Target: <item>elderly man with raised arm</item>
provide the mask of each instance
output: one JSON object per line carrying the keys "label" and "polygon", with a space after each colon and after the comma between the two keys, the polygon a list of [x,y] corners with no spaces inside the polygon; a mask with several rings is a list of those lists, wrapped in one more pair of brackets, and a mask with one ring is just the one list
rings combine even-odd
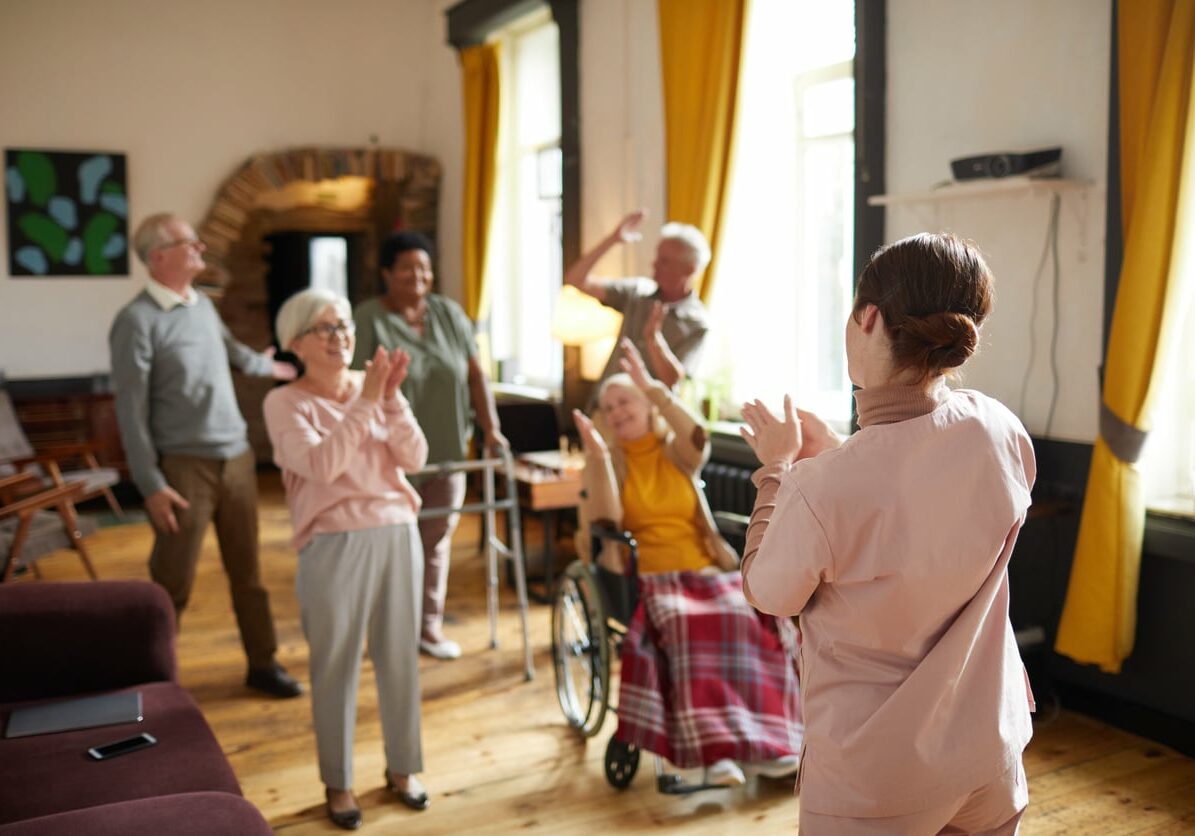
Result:
{"label": "elderly man with raised arm", "polygon": [[[653,264],[653,278],[602,279],[591,275],[596,263],[617,244],[634,242],[642,237],[639,229],[646,215],[645,210],[637,210],[624,217],[613,231],[572,265],[565,274],[564,281],[624,315],[619,338],[628,338],[644,358],[650,375],[670,388],[695,371],[709,326],[706,309],[694,291],[694,283],[711,260],[710,247],[702,233],[694,226],[670,222],[662,227]],[[602,373],[601,380],[619,372],[617,345]]]}
{"label": "elderly man with raised arm", "polygon": [[189,600],[206,528],[214,521],[240,633],[249,664],[246,685],[281,698],[301,695],[303,687],[275,661],[276,641],[267,592],[261,582],[258,555],[255,463],[233,389],[229,363],[250,375],[291,380],[295,367],[272,360],[273,349],[258,354],[232,337],[210,300],[193,288],[192,281],[204,268],[203,245],[190,225],[170,213],[148,216],[134,233],[133,247],[151,275],[147,287],[118,313],[109,333],[113,385],[120,431],[130,469],[156,533],[149,564],[151,577],[169,593],[179,616]]}

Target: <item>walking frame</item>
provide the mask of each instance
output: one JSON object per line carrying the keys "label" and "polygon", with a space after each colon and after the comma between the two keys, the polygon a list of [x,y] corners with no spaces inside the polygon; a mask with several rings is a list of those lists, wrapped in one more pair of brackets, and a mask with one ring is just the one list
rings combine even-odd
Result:
{"label": "walking frame", "polygon": [[[458,472],[483,471],[483,496],[481,502],[465,503],[458,507],[424,508],[419,511],[419,519],[446,517],[454,513],[482,513],[484,517],[487,597],[491,649],[498,649],[497,628],[498,586],[497,557],[499,553],[504,557],[513,561],[524,648],[525,678],[528,682],[534,678],[534,671],[528,631],[528,599],[517,488],[514,471],[514,460],[510,449],[500,448],[498,457],[446,462],[426,467],[407,475],[443,477]],[[495,522],[497,511],[506,511],[509,546],[498,538]],[[495,499],[495,472],[500,469],[507,485],[504,499]]]}

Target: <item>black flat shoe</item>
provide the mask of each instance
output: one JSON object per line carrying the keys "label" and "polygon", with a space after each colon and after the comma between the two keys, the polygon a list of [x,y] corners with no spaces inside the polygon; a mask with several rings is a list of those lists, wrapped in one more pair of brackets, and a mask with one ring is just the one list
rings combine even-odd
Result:
{"label": "black flat shoe", "polygon": [[413,794],[403,790],[399,790],[392,780],[388,770],[385,774],[386,788],[392,792],[398,799],[403,804],[413,810],[420,811],[426,810],[430,805],[430,799],[426,791],[422,791],[417,794]]}
{"label": "black flat shoe", "polygon": [[246,679],[246,686],[279,698],[292,698],[300,696],[304,690],[302,684],[288,674],[282,666],[275,663],[269,668],[250,669]]}
{"label": "black flat shoe", "polygon": [[363,822],[363,818],[360,808],[355,808],[338,812],[333,811],[329,802],[326,799],[325,808],[328,817],[338,828],[349,830],[355,830],[360,828]]}

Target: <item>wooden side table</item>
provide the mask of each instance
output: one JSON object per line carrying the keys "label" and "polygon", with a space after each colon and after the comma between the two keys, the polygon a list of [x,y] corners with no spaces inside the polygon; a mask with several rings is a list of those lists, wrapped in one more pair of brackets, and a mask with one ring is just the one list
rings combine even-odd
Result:
{"label": "wooden side table", "polygon": [[540,515],[544,524],[543,577],[544,594],[535,596],[542,602],[549,602],[554,582],[555,546],[560,511],[579,507],[582,487],[581,470],[555,450],[520,454],[515,460],[515,475],[521,508]]}

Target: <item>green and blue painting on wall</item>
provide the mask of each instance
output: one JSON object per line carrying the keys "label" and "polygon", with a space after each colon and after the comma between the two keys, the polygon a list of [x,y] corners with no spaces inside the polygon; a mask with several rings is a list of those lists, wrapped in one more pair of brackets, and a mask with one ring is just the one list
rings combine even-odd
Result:
{"label": "green and blue painting on wall", "polygon": [[19,149],[5,149],[5,178],[10,276],[108,276],[128,274],[128,209],[125,154],[88,153]]}

